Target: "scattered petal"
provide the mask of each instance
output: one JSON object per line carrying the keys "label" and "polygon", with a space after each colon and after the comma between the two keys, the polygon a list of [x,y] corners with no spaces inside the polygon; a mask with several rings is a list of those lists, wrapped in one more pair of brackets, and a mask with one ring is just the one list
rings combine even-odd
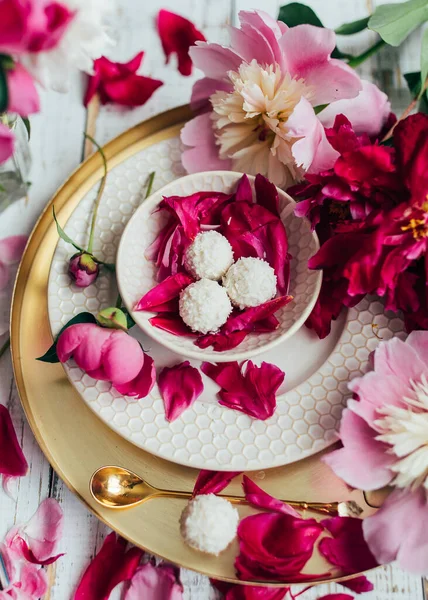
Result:
{"label": "scattered petal", "polygon": [[160,315],[156,316],[149,319],[149,321],[153,326],[168,332],[174,335],[179,336],[195,337],[195,333],[190,330],[184,323],[179,314],[171,313],[163,313]]}
{"label": "scattered petal", "polygon": [[241,472],[225,472],[205,470],[201,470],[195,483],[193,493],[193,497],[197,495],[215,494],[225,489],[234,478],[241,474]]}
{"label": "scattered petal", "polygon": [[144,553],[139,548],[133,547],[126,551],[127,542],[113,532],[106,537],[100,550],[88,566],[84,573],[72,600],[108,600],[111,592],[118,584],[124,581],[132,579],[142,557]]}
{"label": "scattered petal", "polygon": [[247,362],[244,375],[243,370],[244,362],[240,366],[237,361],[229,363],[223,363],[216,365],[205,362],[201,364],[201,370],[222,388],[219,392],[220,404],[245,413],[254,418],[264,420],[272,416],[276,406],[276,392],[283,382],[285,375],[277,366],[264,362],[259,367],[254,365],[251,360]]}
{"label": "scattered petal", "polygon": [[333,594],[328,594],[318,598],[318,600],[354,600],[354,597],[348,594],[342,593],[331,593]]}
{"label": "scattered petal", "polygon": [[271,496],[254,483],[254,482],[245,475],[244,474],[242,483],[246,500],[252,505],[263,510],[286,514],[296,518],[301,518],[301,515],[293,508],[287,504]]}
{"label": "scattered petal", "polygon": [[188,275],[184,273],[178,273],[168,277],[156,286],[147,292],[139,301],[134,308],[134,310],[139,311],[146,310],[156,312],[158,305],[163,305],[168,302],[177,298],[182,290],[193,282],[193,279]]}
{"label": "scattered petal", "polygon": [[56,549],[58,542],[62,535],[63,527],[63,512],[57,500],[51,498],[47,498],[41,503],[36,512],[24,528],[23,531],[28,541],[28,545],[31,552],[37,561],[44,561],[52,558]]}
{"label": "scattered petal", "polygon": [[164,368],[160,373],[158,379],[158,384],[161,395],[164,401],[166,420],[173,421],[179,417],[202,393],[204,388],[201,375],[195,367],[190,366],[189,361],[185,361],[170,368]]}
{"label": "scattered petal", "polygon": [[166,58],[167,64],[171,54],[176,53],[178,61],[178,70],[182,75],[187,76],[191,74],[192,70],[192,61],[189,55],[189,48],[194,45],[198,41],[206,41],[205,37],[195,26],[191,21],[179,15],[162,8],[158,13],[157,24],[158,31]]}
{"label": "scattered petal", "polygon": [[221,352],[233,349],[239,345],[249,333],[243,330],[227,333],[220,332],[212,334],[208,334],[197,338],[195,343],[199,348],[204,349],[212,345],[214,351]]}
{"label": "scattered petal", "polygon": [[183,587],[179,579],[176,567],[166,563],[161,563],[156,567],[150,562],[139,566],[132,578],[131,583],[124,596],[124,600],[183,600]]}
{"label": "scattered petal", "polygon": [[8,409],[4,406],[0,404],[0,473],[3,477],[4,483],[7,483],[8,479],[12,477],[18,477],[23,476],[27,473],[28,465],[18,441],[14,427]]}
{"label": "scattered petal", "polygon": [[365,575],[362,575],[345,580],[340,581],[340,585],[348,588],[358,594],[359,594],[371,591],[374,589],[373,583],[369,581]]}
{"label": "scattered petal", "polygon": [[288,596],[287,595],[290,588],[286,587],[276,588],[272,587],[256,586],[234,584],[222,581],[210,580],[213,586],[224,595],[224,600],[286,600]]}
{"label": "scattered petal", "polygon": [[224,333],[229,334],[233,332],[251,329],[257,326],[258,322],[263,322],[271,317],[277,311],[292,301],[293,297],[291,296],[280,296],[282,297],[275,298],[256,307],[250,307],[240,312],[232,313],[223,327]]}

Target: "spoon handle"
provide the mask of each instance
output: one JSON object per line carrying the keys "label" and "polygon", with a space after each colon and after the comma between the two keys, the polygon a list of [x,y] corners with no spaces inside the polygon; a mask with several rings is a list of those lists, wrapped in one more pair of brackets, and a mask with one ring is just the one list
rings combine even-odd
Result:
{"label": "spoon handle", "polygon": [[[315,502],[307,502],[283,500],[286,503],[292,507],[303,511],[308,510],[315,512],[332,516],[336,516],[338,513],[338,502],[325,503]],[[189,499],[192,497],[192,493],[188,492],[171,490],[156,489],[147,499],[163,497],[183,499]],[[242,496],[240,496],[217,494],[221,497],[234,504],[249,505],[249,502]]]}

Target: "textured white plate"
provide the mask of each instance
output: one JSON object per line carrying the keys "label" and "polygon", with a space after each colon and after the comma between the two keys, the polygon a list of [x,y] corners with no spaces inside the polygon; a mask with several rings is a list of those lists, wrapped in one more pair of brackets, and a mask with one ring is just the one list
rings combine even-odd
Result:
{"label": "textured white plate", "polygon": [[[149,397],[138,401],[122,397],[105,382],[97,382],[85,374],[71,361],[64,366],[71,381],[89,407],[107,424],[125,438],[144,449],[163,458],[192,467],[225,470],[245,470],[262,469],[287,464],[319,451],[335,441],[342,409],[348,395],[346,383],[366,370],[369,355],[379,342],[371,325],[377,324],[376,334],[385,339],[403,331],[402,320],[386,313],[380,301],[364,300],[358,307],[351,309],[335,323],[331,335],[322,342],[304,326],[291,338],[259,357],[256,363],[262,360],[275,363],[287,373],[277,401],[277,410],[272,418],[263,422],[218,405],[215,396],[217,386],[204,376],[205,392],[176,422],[168,423],[164,417],[163,403],[156,385]],[[109,174],[99,213],[96,230],[95,254],[106,261],[114,261],[120,237],[131,215],[141,202],[144,194],[144,185],[149,171],[156,169],[155,190],[183,175],[180,160],[180,143],[176,137],[145,149],[114,168]],[[60,240],[54,256],[50,273],[48,298],[51,327],[54,334],[75,314],[87,310],[95,313],[101,308],[114,303],[117,293],[114,277],[104,272],[94,284],[83,290],[71,285],[67,274],[67,261],[73,252],[70,246]],[[95,187],[83,199],[66,224],[65,230],[77,243],[86,244],[92,206],[97,192]],[[134,331],[143,346],[154,358],[157,370],[184,360],[143,334]],[[197,367],[198,361],[190,361]]]}
{"label": "textured white plate", "polygon": [[[279,190],[279,209],[287,234],[290,254],[292,258],[290,266],[290,282],[289,293],[294,299],[275,314],[279,321],[279,328],[272,332],[260,334],[250,334],[235,348],[226,352],[216,352],[210,347],[202,350],[196,346],[193,338],[176,336],[151,325],[149,319],[156,313],[146,311],[134,312],[133,308],[141,297],[157,285],[156,275],[157,269],[153,262],[144,257],[146,250],[154,241],[168,219],[164,211],[157,211],[158,206],[164,196],[187,196],[199,191],[215,191],[229,193],[234,191],[243,174],[224,171],[198,173],[181,178],[169,184],[154,194],[141,205],[131,218],[122,236],[116,260],[116,269],[118,286],[124,303],[141,329],[156,341],[175,353],[198,360],[216,362],[242,361],[267,351],[293,335],[304,323],[309,315],[318,297],[323,273],[308,269],[308,260],[319,248],[318,238],[311,230],[309,222],[294,215],[295,201],[284,192]],[[250,182],[254,192],[254,178],[250,176]]]}

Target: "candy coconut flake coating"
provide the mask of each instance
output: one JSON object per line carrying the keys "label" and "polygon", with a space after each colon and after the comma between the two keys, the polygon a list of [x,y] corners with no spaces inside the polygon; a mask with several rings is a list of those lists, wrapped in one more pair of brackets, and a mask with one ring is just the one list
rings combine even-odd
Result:
{"label": "candy coconut flake coating", "polygon": [[239,519],[238,511],[226,500],[213,494],[199,495],[188,503],[181,516],[180,525],[181,534],[187,544],[193,548],[202,552],[217,556],[229,546],[236,536]]}
{"label": "candy coconut flake coating", "polygon": [[233,262],[233,253],[232,248],[227,238],[216,231],[206,231],[198,234],[186,251],[184,259],[185,268],[191,275],[197,279],[207,278],[213,280],[219,280],[227,271]]}
{"label": "candy coconut flake coating", "polygon": [[226,274],[223,278],[223,284],[233,304],[237,306],[241,309],[258,306],[273,298],[276,294],[277,290],[277,279],[274,270],[267,262],[262,259],[250,257],[245,257],[239,259],[236,263],[232,265]]}
{"label": "candy coconut flake coating", "polygon": [[179,301],[179,313],[185,324],[193,330],[204,334],[208,333],[215,332],[226,322],[228,317],[232,310],[231,303],[225,289],[216,282],[209,279],[201,279],[186,287],[181,293]]}

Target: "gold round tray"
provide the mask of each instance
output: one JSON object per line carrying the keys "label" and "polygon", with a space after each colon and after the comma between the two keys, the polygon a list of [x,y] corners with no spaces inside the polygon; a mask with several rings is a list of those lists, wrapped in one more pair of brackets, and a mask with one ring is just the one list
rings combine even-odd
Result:
{"label": "gold round tray", "polygon": [[[103,508],[94,501],[89,491],[89,481],[93,472],[102,465],[119,465],[129,468],[158,488],[192,491],[198,471],[163,460],[147,453],[121,438],[102,422],[82,400],[67,378],[61,364],[43,364],[35,360],[53,343],[48,320],[47,291],[49,269],[58,238],[52,217],[52,204],[66,221],[81,199],[103,176],[103,167],[98,152],[83,163],[57,192],[40,217],[31,235],[19,270],[14,293],[11,328],[12,356],[17,386],[26,415],[36,439],[50,463],[72,492],[102,521],[132,543],[182,567],[198,571],[213,578],[242,583],[235,576],[233,562],[238,550],[237,542],[217,558],[193,551],[182,542],[179,531],[179,517],[184,507],[182,499],[154,499],[134,508],[119,511]],[[257,484],[276,497],[297,500],[324,502],[354,499],[362,506],[366,506],[360,492],[350,492],[322,461],[320,454],[287,466],[250,474]],[[171,110],[138,125],[111,141],[104,148],[110,169],[144,148],[177,135],[184,122],[192,115],[188,106]],[[324,573],[330,568],[316,551],[305,572]],[[228,487],[229,493],[242,494],[238,480]],[[250,507],[239,507],[241,517],[254,512]],[[338,578],[333,569],[331,581]]]}

